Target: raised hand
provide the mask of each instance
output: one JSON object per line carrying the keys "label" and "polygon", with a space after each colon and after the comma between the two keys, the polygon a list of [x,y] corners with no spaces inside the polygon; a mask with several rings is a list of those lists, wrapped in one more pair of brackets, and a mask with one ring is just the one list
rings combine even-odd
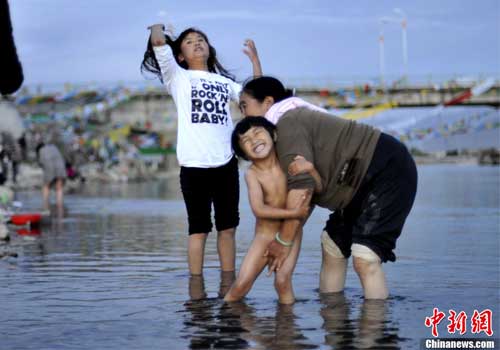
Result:
{"label": "raised hand", "polygon": [[254,41],[251,39],[246,39],[244,42],[244,47],[243,51],[249,58],[252,63],[254,77],[257,77],[262,76],[262,70],[260,61],[256,47]]}
{"label": "raised hand", "polygon": [[251,39],[246,39],[244,42],[244,47],[243,51],[249,58],[253,63],[256,60],[258,60],[258,54],[254,41]]}
{"label": "raised hand", "polygon": [[148,29],[151,30],[151,39],[150,39],[153,46],[161,46],[166,44],[166,40],[165,36],[164,31],[165,26],[162,24],[156,24],[149,26]]}

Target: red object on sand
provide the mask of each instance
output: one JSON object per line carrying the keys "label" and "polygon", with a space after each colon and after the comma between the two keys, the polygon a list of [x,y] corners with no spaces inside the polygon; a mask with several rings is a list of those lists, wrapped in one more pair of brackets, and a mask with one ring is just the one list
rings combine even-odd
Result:
{"label": "red object on sand", "polygon": [[17,230],[17,233],[20,235],[31,236],[36,235],[40,235],[41,233],[40,229],[38,228],[32,228],[30,229],[25,228]]}
{"label": "red object on sand", "polygon": [[22,213],[20,214],[14,214],[11,216],[11,220],[12,224],[17,225],[36,224],[40,222],[41,218],[41,214],[39,213]]}

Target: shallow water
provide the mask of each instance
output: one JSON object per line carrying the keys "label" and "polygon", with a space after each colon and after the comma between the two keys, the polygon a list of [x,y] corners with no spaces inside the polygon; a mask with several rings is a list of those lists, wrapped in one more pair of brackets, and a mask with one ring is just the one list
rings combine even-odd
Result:
{"label": "shallow water", "polygon": [[[188,278],[185,255],[187,238],[184,207],[176,180],[141,184],[102,185],[84,189],[81,194],[67,194],[64,215],[43,224],[40,235],[12,235],[12,241],[0,249],[18,252],[19,257],[0,260],[0,330],[2,349],[205,349],[343,349],[350,348],[419,349],[421,339],[431,337],[431,330],[424,325],[425,317],[431,316],[434,306],[447,314],[450,309],[466,312],[469,320],[474,310],[492,309],[493,313],[493,328],[498,331],[499,293],[499,198],[500,178],[499,168],[492,167],[432,165],[419,167],[419,189],[415,206],[408,220],[396,251],[399,261],[385,265],[391,297],[387,302],[363,302],[359,281],[350,266],[345,295],[320,295],[317,290],[320,261],[319,234],[329,212],[317,209],[306,226],[302,251],[294,278],[294,286],[298,301],[292,306],[278,306],[271,279],[261,275],[245,302],[227,306],[217,297],[220,288],[225,289],[226,276],[220,276],[213,233],[207,244],[204,280]],[[254,221],[246,199],[246,188],[242,183],[241,222],[238,232],[238,266],[252,238]],[[28,209],[40,207],[38,192],[25,192],[18,195]],[[448,336],[445,319],[438,327],[441,336]],[[470,324],[464,337],[472,337]]]}

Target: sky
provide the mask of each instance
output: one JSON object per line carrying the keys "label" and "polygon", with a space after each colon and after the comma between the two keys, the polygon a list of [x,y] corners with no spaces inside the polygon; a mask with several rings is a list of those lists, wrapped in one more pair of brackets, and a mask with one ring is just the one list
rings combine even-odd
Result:
{"label": "sky", "polygon": [[[440,80],[455,77],[500,76],[500,0],[494,0],[412,0],[254,0],[250,1],[228,0],[197,1],[193,0],[9,0],[17,50],[25,72],[25,85],[37,84],[135,82],[145,81],[139,70],[148,37],[147,26],[154,23],[172,23],[177,33],[190,26],[198,27],[207,34],[222,64],[236,75],[238,81],[251,76],[251,64],[242,52],[244,39],[251,38],[255,40],[265,74],[276,76],[291,85],[315,85],[361,81],[376,81],[380,78],[379,31],[383,28],[385,40],[385,79],[397,78],[404,73],[401,21],[401,16],[393,10],[399,7],[407,17],[408,73],[410,81]],[[395,20],[380,26],[380,18],[391,18]]]}

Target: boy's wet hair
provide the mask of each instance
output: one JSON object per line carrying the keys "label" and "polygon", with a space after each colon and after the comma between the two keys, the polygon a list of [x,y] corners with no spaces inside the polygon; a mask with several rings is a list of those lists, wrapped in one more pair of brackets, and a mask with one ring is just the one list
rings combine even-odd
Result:
{"label": "boy's wet hair", "polygon": [[[205,33],[196,28],[190,27],[182,32],[177,38],[173,38],[167,33],[165,33],[166,43],[171,47],[175,60],[182,68],[187,69],[189,68],[186,61],[179,62],[178,57],[181,52],[181,43],[188,34],[192,33],[196,33],[202,36],[208,44],[209,50],[209,56],[207,60],[207,65],[209,72],[219,74],[234,81],[235,79],[234,75],[224,68],[217,58],[215,48],[210,43]],[[147,46],[141,66],[141,72],[144,76],[145,72],[154,74],[163,84],[163,79],[159,65],[156,59],[151,41],[151,34],[148,39]]]}
{"label": "boy's wet hair", "polygon": [[263,76],[249,80],[245,83],[242,89],[242,93],[246,93],[260,102],[263,102],[266,97],[269,96],[273,97],[275,103],[281,101],[285,99],[293,96],[293,91],[285,88],[283,84],[277,79],[273,77],[269,76]]}
{"label": "boy's wet hair", "polygon": [[249,160],[247,156],[241,148],[239,143],[241,135],[245,134],[250,128],[255,127],[263,127],[269,134],[272,139],[276,132],[276,126],[263,117],[246,117],[237,123],[232,133],[231,140],[232,147],[237,157],[245,160]]}

